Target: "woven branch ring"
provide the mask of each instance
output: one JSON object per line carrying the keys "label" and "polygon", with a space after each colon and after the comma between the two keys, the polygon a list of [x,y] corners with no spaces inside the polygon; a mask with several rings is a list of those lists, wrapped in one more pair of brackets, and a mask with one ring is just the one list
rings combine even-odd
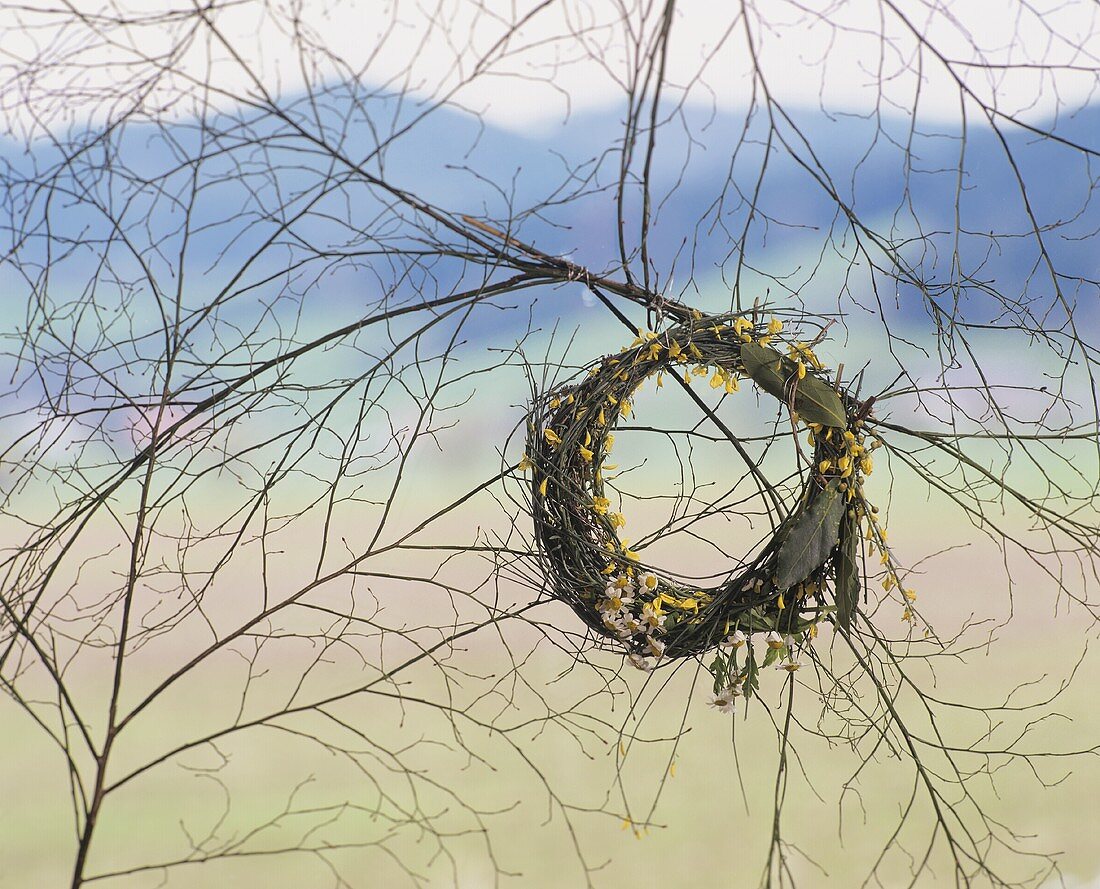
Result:
{"label": "woven branch ring", "polygon": [[[530,506],[536,543],[550,595],[569,605],[594,632],[623,646],[635,664],[647,668],[661,660],[698,656],[720,645],[738,645],[752,632],[770,633],[768,641],[816,631],[816,624],[827,616],[846,624],[856,609],[859,589],[855,550],[863,513],[872,514],[862,495],[862,479],[873,470],[870,451],[881,442],[862,431],[867,407],[832,385],[810,346],[794,341],[785,356],[771,346],[784,326],[774,318],[766,324],[734,315],[696,316],[661,333],[641,332],[631,345],[592,364],[583,379],[553,388],[535,398],[527,417],[527,449],[521,468],[531,471]],[[617,424],[631,415],[634,394],[652,377],[659,387],[673,373],[685,381],[704,376],[713,388],[735,393],[743,380],[782,402],[807,432],[814,452],[796,506],[778,521],[772,537],[749,559],[713,588],[685,587],[632,551],[619,533],[625,522],[604,492],[604,474],[615,467],[607,462]]]}

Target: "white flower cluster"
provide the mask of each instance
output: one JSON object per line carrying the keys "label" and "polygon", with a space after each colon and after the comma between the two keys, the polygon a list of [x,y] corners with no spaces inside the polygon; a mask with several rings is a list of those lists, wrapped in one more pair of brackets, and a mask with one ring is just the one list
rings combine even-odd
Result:
{"label": "white flower cluster", "polygon": [[[735,713],[735,702],[743,693],[744,676],[737,676],[733,681],[710,696],[708,705],[723,713]],[[777,667],[794,673],[801,665],[795,658],[796,638],[791,635],[784,636],[775,631],[770,631],[764,637],[765,643],[770,650],[785,650],[786,660]],[[740,630],[736,630],[725,637],[720,644],[720,648],[730,651],[752,644],[752,637]]]}
{"label": "white flower cluster", "polygon": [[654,594],[659,580],[656,575],[646,571],[637,577],[637,584],[628,574],[619,574],[608,579],[604,597],[597,606],[601,614],[604,626],[621,640],[626,642],[633,639],[644,642],[645,655],[634,651],[628,658],[633,666],[645,671],[651,670],[664,654],[666,644],[660,639],[667,617],[661,610],[659,600],[641,601],[640,594]]}

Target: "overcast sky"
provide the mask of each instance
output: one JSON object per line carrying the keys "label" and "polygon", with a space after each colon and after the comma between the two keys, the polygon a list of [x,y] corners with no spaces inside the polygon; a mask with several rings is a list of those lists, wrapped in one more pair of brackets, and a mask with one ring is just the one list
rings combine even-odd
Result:
{"label": "overcast sky", "polygon": [[[156,101],[164,105],[209,75],[223,93],[222,101],[255,89],[252,73],[271,91],[297,92],[308,79],[356,78],[365,83],[410,88],[416,95],[450,99],[510,129],[554,124],[568,112],[620,102],[637,58],[637,40],[651,41],[662,10],[637,11],[651,4],[609,0],[420,0],[416,2],[287,0],[216,2],[210,17],[218,32],[197,25],[192,4],[181,1],[27,0],[0,10],[0,79],[3,108],[8,117],[38,115],[56,127],[92,113],[110,114],[104,95],[139,92],[154,58],[176,47],[169,65],[184,76],[165,82]],[[668,63],[668,97],[728,106],[744,105],[752,91],[750,38],[769,90],[787,103],[864,110],[876,104],[908,115],[915,104],[928,119],[955,119],[959,108],[959,86],[945,70],[944,61],[978,96],[1006,110],[1045,115],[1059,105],[1072,109],[1090,101],[1100,63],[1100,7],[1092,0],[1045,0],[1025,6],[1010,0],[961,0],[957,2],[850,0],[797,3],[769,0],[742,7],[710,0],[682,0],[675,11]],[[50,107],[41,96],[62,86],[72,93],[62,105]],[[918,53],[913,31],[927,35],[935,50]],[[35,77],[10,86],[37,59]],[[994,63],[994,69],[975,67],[974,62]]]}

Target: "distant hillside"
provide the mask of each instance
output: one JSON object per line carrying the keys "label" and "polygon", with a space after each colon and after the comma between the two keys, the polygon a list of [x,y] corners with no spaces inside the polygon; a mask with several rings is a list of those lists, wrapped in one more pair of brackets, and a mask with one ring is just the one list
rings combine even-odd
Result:
{"label": "distant hillside", "polygon": [[[312,132],[319,122],[347,156],[360,161],[391,134],[401,134],[366,165],[392,183],[446,209],[504,220],[518,213],[516,235],[550,253],[564,253],[601,271],[618,263],[615,186],[620,168],[621,110],[575,115],[561,126],[528,137],[486,124],[461,111],[441,107],[417,121],[423,109],[393,97],[355,98],[337,88],[317,110],[300,98],[285,102],[290,117]],[[1009,294],[1046,286],[1034,238],[987,238],[1027,233],[1029,223],[1003,147],[991,129],[973,123],[967,135],[961,181],[956,172],[963,146],[957,134],[911,131],[901,118],[878,120],[801,111],[795,121],[809,144],[802,144],[789,124],[779,130],[803,158],[816,157],[841,197],[866,225],[904,246],[903,253],[929,282],[948,278],[957,223],[965,233],[958,243],[963,269],[974,277],[967,310],[975,320],[996,308],[982,303],[981,288],[989,285]],[[187,266],[209,289],[223,286],[216,269],[236,251],[242,258],[270,227],[280,202],[344,172],[283,121],[244,110],[213,121],[220,137],[204,144],[193,122],[130,126],[119,136],[111,156],[141,178],[145,195],[127,207],[128,219],[146,222],[165,274],[174,277],[172,244],[182,235],[181,206],[157,196],[156,187],[190,176],[189,159],[202,154],[205,184],[191,211]],[[651,177],[655,212],[650,233],[651,256],[661,278],[676,291],[693,278],[705,293],[727,293],[720,272],[732,274],[767,135],[759,114],[751,121],[731,174],[731,158],[745,128],[744,116],[694,108],[681,111],[661,129]],[[755,227],[747,243],[749,265],[798,287],[803,298],[827,308],[834,300],[852,241],[844,216],[820,184],[785,151],[772,151],[758,198]],[[1016,129],[1008,135],[1040,224],[1062,223],[1046,235],[1046,245],[1071,296],[1080,280],[1100,278],[1100,260],[1091,240],[1100,225],[1100,212],[1090,198],[1090,178],[1079,155]],[[323,200],[284,237],[292,253],[297,242],[349,250],[348,230],[327,217]],[[104,166],[104,149],[97,143],[75,160],[81,182],[105,204],[131,192],[136,183],[93,174]],[[80,205],[64,176],[53,200],[69,207],[63,220],[73,240],[110,236],[103,216]],[[10,172],[48,171],[58,160],[57,150],[42,143],[26,154],[7,143],[0,153]],[[357,303],[360,286],[375,286],[371,273],[387,266],[385,258],[363,258],[354,270],[341,272],[335,289]],[[365,188],[348,188],[332,205],[369,225],[383,207]],[[1100,106],[1058,124],[1062,137],[1096,140],[1100,130]],[[636,187],[626,196],[628,250],[638,243],[640,194]],[[899,293],[898,320],[914,320],[925,313],[916,294]],[[413,246],[398,226],[388,224],[385,236],[396,246]],[[274,253],[251,270],[254,278],[278,271]],[[9,196],[6,212],[19,228],[20,200]],[[55,280],[78,284],[81,274],[72,266]],[[406,289],[424,288],[427,279],[414,277],[400,285]],[[1087,312],[1095,312],[1095,289],[1084,291]],[[744,283],[761,291],[767,279],[751,275]],[[14,292],[21,284],[8,270],[2,280]],[[444,279],[455,273],[443,262],[435,267]],[[917,243],[918,225],[932,240]],[[542,204],[538,215],[522,215],[525,209]],[[831,229],[834,244],[823,246]]]}

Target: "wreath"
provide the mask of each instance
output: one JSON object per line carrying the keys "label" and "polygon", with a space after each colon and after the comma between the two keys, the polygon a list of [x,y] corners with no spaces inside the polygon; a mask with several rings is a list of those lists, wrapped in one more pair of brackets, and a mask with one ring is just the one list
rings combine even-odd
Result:
{"label": "wreath", "polygon": [[[756,664],[750,644],[744,666],[734,655],[754,633],[765,633],[768,651],[764,664],[783,659],[786,669],[798,669],[796,650],[826,618],[847,629],[857,611],[860,588],[859,543],[862,534],[882,551],[887,591],[898,581],[875,510],[863,497],[863,480],[874,469],[871,453],[882,441],[864,429],[871,401],[863,402],[830,381],[811,344],[789,341],[786,355],[772,347],[784,327],[777,318],[764,322],[735,315],[704,316],[696,312],[687,320],[660,333],[641,331],[631,345],[592,364],[580,381],[561,385],[535,397],[527,418],[527,448],[519,468],[530,471],[530,504],[535,540],[550,595],[567,604],[593,631],[625,648],[633,665],[646,669],[678,658],[699,657],[716,648],[721,654],[711,666],[716,688],[738,693],[756,687]],[[683,585],[657,567],[646,564],[619,533],[626,523],[604,492],[616,425],[630,416],[635,393],[651,378],[659,388],[668,374],[681,375],[685,384],[704,376],[712,387],[733,394],[744,380],[786,405],[796,426],[802,424],[814,451],[796,505],[777,523],[770,539],[720,584],[710,589]]]}

